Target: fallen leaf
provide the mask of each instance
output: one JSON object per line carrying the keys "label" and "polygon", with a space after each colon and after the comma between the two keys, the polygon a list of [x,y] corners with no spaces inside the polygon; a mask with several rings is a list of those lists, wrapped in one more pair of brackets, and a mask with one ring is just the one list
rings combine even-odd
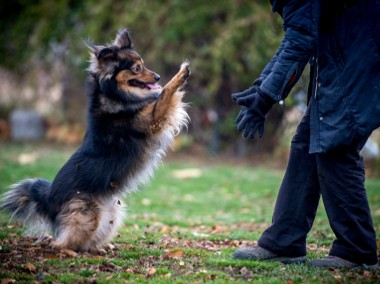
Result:
{"label": "fallen leaf", "polygon": [[363,272],[363,276],[365,277],[369,277],[368,278],[372,276],[370,275],[372,275],[370,271],[366,270]]}
{"label": "fallen leaf", "polygon": [[161,232],[162,233],[169,233],[171,230],[169,226],[164,225],[163,227],[162,225]]}
{"label": "fallen leaf", "polygon": [[146,275],[147,277],[151,277],[152,276],[156,273],[156,269],[153,267],[149,269]]}
{"label": "fallen leaf", "polygon": [[166,259],[172,258],[173,259],[181,259],[183,257],[184,253],[182,250],[175,250],[171,251],[165,254],[163,257],[164,261]]}
{"label": "fallen leaf", "polygon": [[235,247],[239,247],[240,245],[239,241],[235,240],[233,241],[231,241],[231,245]]}
{"label": "fallen leaf", "polygon": [[29,271],[33,272],[36,271],[36,266],[32,263],[28,262],[26,265],[26,267]]}
{"label": "fallen leaf", "polygon": [[207,275],[206,279],[210,280],[214,280],[218,277],[214,274],[210,274],[212,275]]}

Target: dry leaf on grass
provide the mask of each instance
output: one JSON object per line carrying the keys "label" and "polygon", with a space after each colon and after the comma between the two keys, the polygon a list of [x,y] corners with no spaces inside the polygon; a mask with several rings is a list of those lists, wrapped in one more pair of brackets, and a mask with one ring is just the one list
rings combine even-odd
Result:
{"label": "dry leaf on grass", "polygon": [[156,273],[156,269],[153,267],[149,269],[146,275],[146,277],[150,277],[154,275]]}
{"label": "dry leaf on grass", "polygon": [[171,251],[165,254],[163,257],[164,260],[172,258],[170,259],[181,259],[183,257],[184,253],[182,250],[175,250]]}
{"label": "dry leaf on grass", "polygon": [[27,264],[26,262],[26,267],[29,271],[34,272],[36,271],[36,267],[33,263],[29,262]]}

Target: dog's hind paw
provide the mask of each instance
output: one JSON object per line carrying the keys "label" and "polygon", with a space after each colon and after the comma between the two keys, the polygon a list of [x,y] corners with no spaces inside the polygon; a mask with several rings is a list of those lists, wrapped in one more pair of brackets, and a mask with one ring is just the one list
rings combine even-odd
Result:
{"label": "dog's hind paw", "polygon": [[91,254],[96,255],[103,255],[103,256],[107,254],[107,250],[104,248],[92,248],[87,251]]}
{"label": "dog's hind paw", "polygon": [[40,235],[33,243],[33,245],[37,245],[42,243],[46,243],[50,244],[53,240],[53,237],[50,235],[46,233],[44,233]]}

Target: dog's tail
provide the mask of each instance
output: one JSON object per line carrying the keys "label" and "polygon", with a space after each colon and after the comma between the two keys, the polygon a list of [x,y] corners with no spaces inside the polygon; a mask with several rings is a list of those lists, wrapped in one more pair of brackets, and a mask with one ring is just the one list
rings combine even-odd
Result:
{"label": "dog's tail", "polygon": [[27,234],[32,235],[36,235],[44,233],[51,230],[51,223],[48,217],[48,197],[51,186],[51,182],[43,179],[28,179],[22,181],[19,183],[12,185],[10,191],[4,194],[0,203],[0,209],[4,210],[11,214],[10,221],[15,220],[27,225]]}

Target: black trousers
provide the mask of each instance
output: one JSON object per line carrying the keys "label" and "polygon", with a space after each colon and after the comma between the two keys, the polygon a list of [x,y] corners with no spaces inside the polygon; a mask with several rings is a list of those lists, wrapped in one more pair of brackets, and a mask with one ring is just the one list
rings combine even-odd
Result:
{"label": "black trousers", "polygon": [[296,257],[306,255],[306,237],[312,226],[320,198],[322,196],[330,225],[336,237],[331,249],[330,254],[358,263],[371,265],[377,263],[376,235],[374,230],[364,183],[365,178],[363,160],[359,153],[367,139],[362,139],[349,147],[343,147],[327,153],[309,154],[310,128],[309,110],[302,120],[291,143],[290,155],[285,175],[282,182],[276,202],[271,226],[264,232],[258,242],[260,246],[282,256],[292,256]]}

